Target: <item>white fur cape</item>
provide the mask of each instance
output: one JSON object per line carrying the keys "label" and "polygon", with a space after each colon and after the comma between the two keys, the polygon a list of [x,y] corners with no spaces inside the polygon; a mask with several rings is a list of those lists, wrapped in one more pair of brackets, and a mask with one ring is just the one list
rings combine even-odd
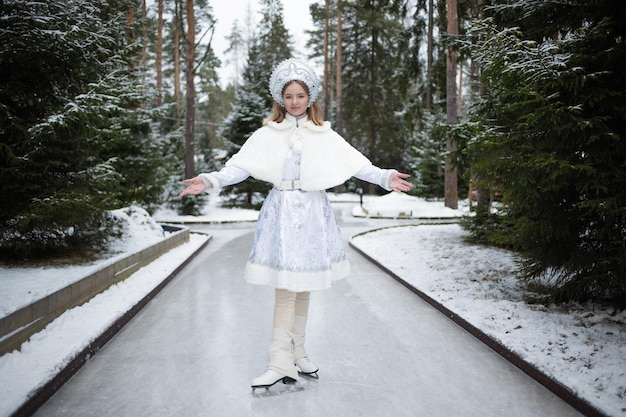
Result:
{"label": "white fur cape", "polygon": [[[266,181],[278,186],[282,183],[283,165],[291,146],[301,152],[300,179],[301,190],[308,191],[324,190],[341,184],[371,163],[365,156],[352,146],[336,132],[331,129],[329,122],[325,122],[321,127],[307,120],[298,127],[295,122],[286,119],[280,123],[272,122],[254,132],[241,148],[226,164],[236,166],[250,173],[254,178]],[[297,142],[294,146],[294,136]]]}

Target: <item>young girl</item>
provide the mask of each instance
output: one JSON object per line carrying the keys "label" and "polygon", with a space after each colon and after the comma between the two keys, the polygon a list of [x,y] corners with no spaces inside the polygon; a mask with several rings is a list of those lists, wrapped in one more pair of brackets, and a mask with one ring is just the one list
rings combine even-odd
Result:
{"label": "young girl", "polygon": [[378,185],[387,190],[407,192],[412,185],[404,179],[409,175],[392,170],[386,170],[373,166],[369,160],[331,129],[330,123],[323,121],[321,108],[316,100],[322,88],[313,70],[296,59],[289,59],[279,64],[271,75],[269,87],[274,102],[271,114],[219,172],[204,173],[183,182],[188,186],[179,195],[198,194],[206,190],[211,193],[217,193],[224,187],[244,181],[249,176],[272,183],[273,187],[260,210],[250,256],[246,265],[245,278],[248,283],[267,285],[275,287],[275,302],[272,341],[269,350],[269,362],[264,373],[252,381],[252,388],[267,388],[278,382],[293,383],[298,379],[298,373],[317,377],[318,367],[307,355],[304,346],[310,291],[328,289],[334,280],[345,277],[349,272],[349,265],[344,252],[340,232],[325,190],[341,184],[353,176]]}

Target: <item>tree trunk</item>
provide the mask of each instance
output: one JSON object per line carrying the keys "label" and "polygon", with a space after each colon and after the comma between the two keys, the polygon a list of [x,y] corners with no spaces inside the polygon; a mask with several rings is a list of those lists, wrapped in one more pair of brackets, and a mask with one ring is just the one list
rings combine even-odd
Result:
{"label": "tree trunk", "polygon": [[[489,189],[482,184],[481,178],[471,178],[477,182],[478,186],[475,191],[475,197],[477,205],[476,208],[476,215],[478,219],[485,219],[490,213],[490,206],[491,206]],[[482,79],[480,68],[476,62],[472,60],[472,85],[474,86],[478,85],[478,95],[482,96],[486,94],[484,81]],[[488,0],[477,0],[478,3],[477,8],[478,9],[477,18],[484,19],[485,17],[484,8],[489,4]]]}
{"label": "tree trunk", "polygon": [[174,25],[174,88],[175,110],[176,126],[178,127],[180,123],[180,49],[180,24],[181,20],[180,13],[180,0],[176,0],[175,4]]}
{"label": "tree trunk", "polygon": [[[446,141],[445,177],[444,194],[445,206],[454,209],[458,209],[457,170],[453,160],[453,156],[457,150],[457,144],[456,139],[450,132]],[[457,52],[452,46],[448,46],[446,53],[446,102],[447,124],[450,126],[457,124],[458,120],[456,94],[457,96],[456,78]],[[450,36],[455,37],[458,33],[458,21],[457,0],[446,0],[447,6],[447,31]]]}
{"label": "tree trunk", "polygon": [[194,133],[195,135],[195,95],[194,76],[195,52],[195,25],[194,4],[193,0],[186,0],[187,33],[185,40],[186,89],[186,106],[185,129],[185,144],[186,148],[185,159],[185,177],[190,178],[195,176],[195,166],[194,162],[195,146]]}
{"label": "tree trunk", "polygon": [[462,114],[463,98],[463,93],[462,95],[464,79],[463,68],[463,61],[459,62],[457,67],[458,69],[458,83],[456,104],[457,116],[459,116]]}
{"label": "tree trunk", "polygon": [[337,34],[336,57],[336,117],[335,130],[341,135],[343,134],[342,109],[342,1],[338,0],[337,5]]}
{"label": "tree trunk", "polygon": [[329,84],[329,34],[330,4],[330,0],[326,0],[325,3],[324,34],[323,53],[324,67],[323,82],[324,112],[324,118],[325,120],[329,119],[330,109]]}
{"label": "tree trunk", "polygon": [[146,0],[143,0],[142,3],[142,57],[142,67],[145,68],[147,60],[147,46],[148,42],[147,23],[147,9]]}
{"label": "tree trunk", "polygon": [[157,99],[156,105],[159,107],[162,105],[162,93],[161,93],[163,81],[162,67],[163,45],[163,0],[158,0],[157,34],[156,55],[156,77]]}
{"label": "tree trunk", "polygon": [[427,75],[425,93],[425,107],[427,111],[432,111],[433,107],[432,77],[433,59],[434,39],[433,41],[434,13],[434,4],[433,0],[429,0],[428,7],[428,24],[427,47]]}

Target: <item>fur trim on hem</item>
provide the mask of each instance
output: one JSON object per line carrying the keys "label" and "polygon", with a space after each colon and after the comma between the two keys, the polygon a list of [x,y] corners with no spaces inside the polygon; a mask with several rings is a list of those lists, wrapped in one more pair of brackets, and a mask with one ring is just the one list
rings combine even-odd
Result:
{"label": "fur trim on hem", "polygon": [[350,265],[348,260],[344,259],[343,261],[333,264],[330,270],[315,272],[304,272],[281,270],[277,270],[264,265],[248,263],[246,264],[245,277],[247,283],[259,285],[265,285],[294,292],[307,292],[327,289],[331,287],[333,281],[345,278],[350,272]]}

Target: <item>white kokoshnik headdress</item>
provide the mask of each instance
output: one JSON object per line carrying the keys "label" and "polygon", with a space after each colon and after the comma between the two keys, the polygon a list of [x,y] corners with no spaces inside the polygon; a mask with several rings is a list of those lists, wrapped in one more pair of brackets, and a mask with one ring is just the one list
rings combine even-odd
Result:
{"label": "white kokoshnik headdress", "polygon": [[278,64],[274,70],[270,78],[269,87],[272,97],[281,107],[285,107],[282,97],[284,86],[291,81],[295,80],[299,80],[303,82],[307,85],[309,92],[309,98],[307,107],[310,107],[315,101],[320,93],[321,87],[319,80],[311,67],[296,59],[290,58]]}

